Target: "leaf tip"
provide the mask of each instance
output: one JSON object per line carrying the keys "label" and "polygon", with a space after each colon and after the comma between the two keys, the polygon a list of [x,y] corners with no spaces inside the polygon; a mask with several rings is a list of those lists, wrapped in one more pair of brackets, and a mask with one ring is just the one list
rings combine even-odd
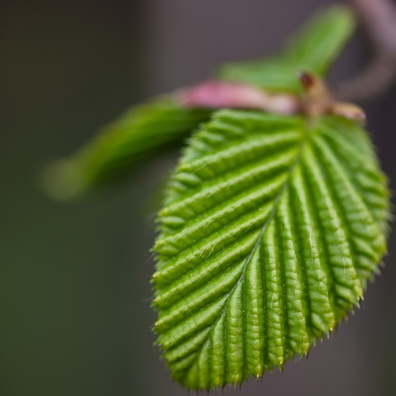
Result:
{"label": "leaf tip", "polygon": [[64,201],[75,198],[83,192],[84,188],[83,182],[79,176],[78,169],[72,161],[64,160],[59,160],[49,166],[42,172],[41,179],[41,184],[42,188],[47,195],[55,200]]}

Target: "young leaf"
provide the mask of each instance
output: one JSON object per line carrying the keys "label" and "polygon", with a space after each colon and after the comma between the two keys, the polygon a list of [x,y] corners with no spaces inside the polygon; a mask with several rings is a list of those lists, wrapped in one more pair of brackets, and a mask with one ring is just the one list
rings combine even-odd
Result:
{"label": "young leaf", "polygon": [[45,175],[45,183],[50,194],[58,198],[69,198],[83,193],[122,176],[138,164],[177,143],[181,142],[190,132],[198,127],[201,122],[209,119],[211,111],[203,109],[188,109],[181,106],[172,98],[163,97],[146,104],[134,107],[126,113],[122,117],[103,129],[96,138],[71,158],[54,164]]}
{"label": "young leaf", "polygon": [[229,64],[220,69],[219,77],[228,80],[247,83],[272,91],[291,92],[296,93],[300,92],[300,87],[295,77],[298,71],[305,70],[324,77],[328,69],[339,54],[354,31],[355,25],[355,16],[348,7],[337,5],[318,15],[290,42],[282,55],[260,60]]}
{"label": "young leaf", "polygon": [[[115,180],[128,173],[138,164],[175,144],[180,142],[203,121],[207,120],[212,112],[201,109],[185,109],[175,94],[134,108],[112,124],[100,131],[99,136],[90,142],[71,158],[56,163],[48,169],[44,176],[44,187],[50,195],[56,198],[67,199],[91,190],[108,182]],[[336,6],[315,18],[280,56],[258,61],[227,65],[221,71],[219,75],[222,79],[246,83],[267,90],[267,94],[273,91],[283,94],[301,92],[296,73],[301,70],[310,71],[317,74],[323,74],[337,55],[353,31],[354,19],[352,12],[346,7]]]}
{"label": "young leaf", "polygon": [[157,270],[153,279],[156,291],[155,306],[159,313],[155,328],[160,346],[174,379],[191,389],[209,389],[231,384],[239,384],[251,376],[259,377],[276,366],[282,368],[286,361],[296,355],[304,356],[317,340],[333,331],[337,325],[358,303],[369,281],[378,270],[378,266],[386,249],[385,233],[389,214],[387,185],[365,131],[354,122],[340,117],[328,116],[309,121],[302,117],[277,116],[251,111],[224,110],[218,112],[192,139],[170,182],[166,204],[159,217],[161,234],[155,246],[158,257]]}

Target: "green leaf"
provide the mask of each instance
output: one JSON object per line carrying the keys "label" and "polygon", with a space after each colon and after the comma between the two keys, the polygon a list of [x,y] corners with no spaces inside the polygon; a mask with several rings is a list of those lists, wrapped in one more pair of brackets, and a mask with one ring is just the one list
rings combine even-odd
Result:
{"label": "green leaf", "polygon": [[50,195],[59,198],[69,198],[84,193],[121,177],[142,162],[173,146],[180,143],[189,133],[198,127],[201,122],[209,119],[211,111],[202,109],[187,109],[180,106],[173,98],[163,97],[146,104],[134,107],[117,120],[99,132],[98,136],[71,158],[57,162],[45,174],[45,185]]}
{"label": "green leaf", "polygon": [[355,30],[356,21],[352,10],[345,6],[337,5],[328,9],[324,12],[316,15],[308,25],[304,27],[296,39],[291,41],[287,47],[286,52],[286,58],[288,58],[301,70],[308,71],[323,76],[327,73],[328,69],[339,55]]}
{"label": "green leaf", "polygon": [[[143,161],[179,143],[203,121],[207,121],[212,111],[183,108],[175,99],[170,96],[131,109],[118,120],[106,127],[90,142],[71,158],[57,162],[46,171],[44,177],[44,187],[51,196],[62,199],[72,198],[113,181],[127,174]],[[295,73],[301,69],[322,75],[338,54],[353,31],[354,19],[352,12],[347,7],[335,6],[324,13],[317,16],[311,22],[286,49],[282,55],[264,60],[226,65],[219,74],[220,78],[248,83],[272,91],[299,93],[301,88]]]}
{"label": "green leaf", "polygon": [[297,93],[301,90],[295,75],[301,70],[324,76],[331,65],[339,54],[354,31],[355,27],[355,18],[352,12],[347,6],[335,5],[324,12],[316,15],[313,19],[289,44],[281,55],[260,60],[229,64],[220,69],[219,76],[224,79],[252,84],[267,90]]}
{"label": "green leaf", "polygon": [[386,250],[385,234],[389,215],[389,199],[386,179],[379,169],[376,157],[365,131],[352,121],[333,116],[308,121],[302,117],[283,117],[256,112],[223,110],[218,112],[193,138],[173,176],[168,189],[166,204],[159,217],[161,233],[155,246],[157,254],[157,271],[154,276],[156,295],[154,304],[159,313],[155,328],[160,346],[174,379],[191,389],[209,389],[231,384],[239,384],[251,376],[259,377],[276,366],[282,368],[287,359],[307,354],[312,345],[335,329],[337,325],[359,302],[368,283],[373,277]]}
{"label": "green leaf", "polygon": [[253,85],[263,89],[269,92],[281,92],[300,93],[301,89],[296,77],[297,73],[300,69],[282,57],[279,56],[267,58],[260,60],[249,61],[232,64],[227,64],[220,69],[218,73],[218,77],[224,80],[235,82],[240,82]]}

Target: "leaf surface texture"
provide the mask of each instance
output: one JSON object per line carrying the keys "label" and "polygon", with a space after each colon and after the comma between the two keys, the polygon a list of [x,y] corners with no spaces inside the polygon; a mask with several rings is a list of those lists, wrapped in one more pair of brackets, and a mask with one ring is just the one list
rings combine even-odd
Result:
{"label": "leaf surface texture", "polygon": [[160,234],[155,247],[157,254],[157,271],[154,276],[156,295],[154,304],[159,313],[155,328],[159,343],[174,379],[191,389],[208,389],[242,382],[251,376],[258,377],[296,355],[304,356],[318,339],[329,334],[358,302],[386,250],[385,236],[389,214],[386,179],[378,168],[376,156],[365,131],[350,120],[327,116],[310,123],[302,117],[283,117],[251,111],[221,110],[193,137],[170,181],[165,206],[159,216]]}

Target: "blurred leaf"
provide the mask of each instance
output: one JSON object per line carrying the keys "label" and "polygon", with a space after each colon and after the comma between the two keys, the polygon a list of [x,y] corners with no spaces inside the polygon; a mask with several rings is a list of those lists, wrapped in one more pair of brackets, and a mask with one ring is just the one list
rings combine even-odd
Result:
{"label": "blurred leaf", "polygon": [[355,25],[355,16],[348,7],[337,5],[325,11],[316,15],[289,44],[281,55],[260,60],[228,64],[219,70],[219,77],[224,79],[252,84],[267,90],[298,93],[300,89],[296,76],[299,71],[306,71],[323,76],[339,54],[354,31]]}
{"label": "blurred leaf", "polygon": [[157,295],[154,304],[159,314],[155,328],[161,348],[175,380],[192,389],[206,389],[239,384],[251,376],[259,377],[276,366],[282,368],[286,360],[307,354],[311,346],[325,335],[329,335],[358,303],[369,281],[374,275],[386,249],[385,231],[389,215],[389,197],[386,180],[379,168],[366,132],[352,121],[332,116],[308,121],[302,117],[275,116],[258,112],[222,110],[193,137],[170,182],[166,204],[159,217],[161,233],[155,246],[158,256],[157,271],[153,278]]}
{"label": "blurred leaf", "polygon": [[313,19],[297,36],[286,48],[286,57],[301,70],[305,70],[322,76],[326,74],[329,68],[338,56],[354,32],[356,23],[355,16],[350,8],[344,6],[336,5],[317,15]]}
{"label": "blurred leaf", "polygon": [[153,101],[149,103],[134,107],[117,120],[99,132],[98,136],[85,146],[71,158],[57,162],[47,170],[44,176],[45,186],[50,195],[62,199],[70,198],[119,178],[144,161],[169,148],[180,142],[203,121],[207,120],[211,114],[210,110],[190,109],[183,108],[171,98],[164,97]]}
{"label": "blurred leaf", "polygon": [[[45,172],[44,182],[47,192],[54,197],[64,199],[74,197],[119,178],[132,170],[135,166],[180,142],[203,121],[209,118],[211,111],[184,108],[171,97],[159,99],[147,104],[133,108],[117,121],[102,130],[97,137],[71,158],[56,163]],[[226,65],[220,72],[219,76],[224,79],[247,83],[272,91],[300,93],[300,85],[295,73],[302,69],[323,75],[341,50],[354,29],[354,17],[347,7],[335,6],[315,17],[287,48],[283,55],[264,60]]]}

